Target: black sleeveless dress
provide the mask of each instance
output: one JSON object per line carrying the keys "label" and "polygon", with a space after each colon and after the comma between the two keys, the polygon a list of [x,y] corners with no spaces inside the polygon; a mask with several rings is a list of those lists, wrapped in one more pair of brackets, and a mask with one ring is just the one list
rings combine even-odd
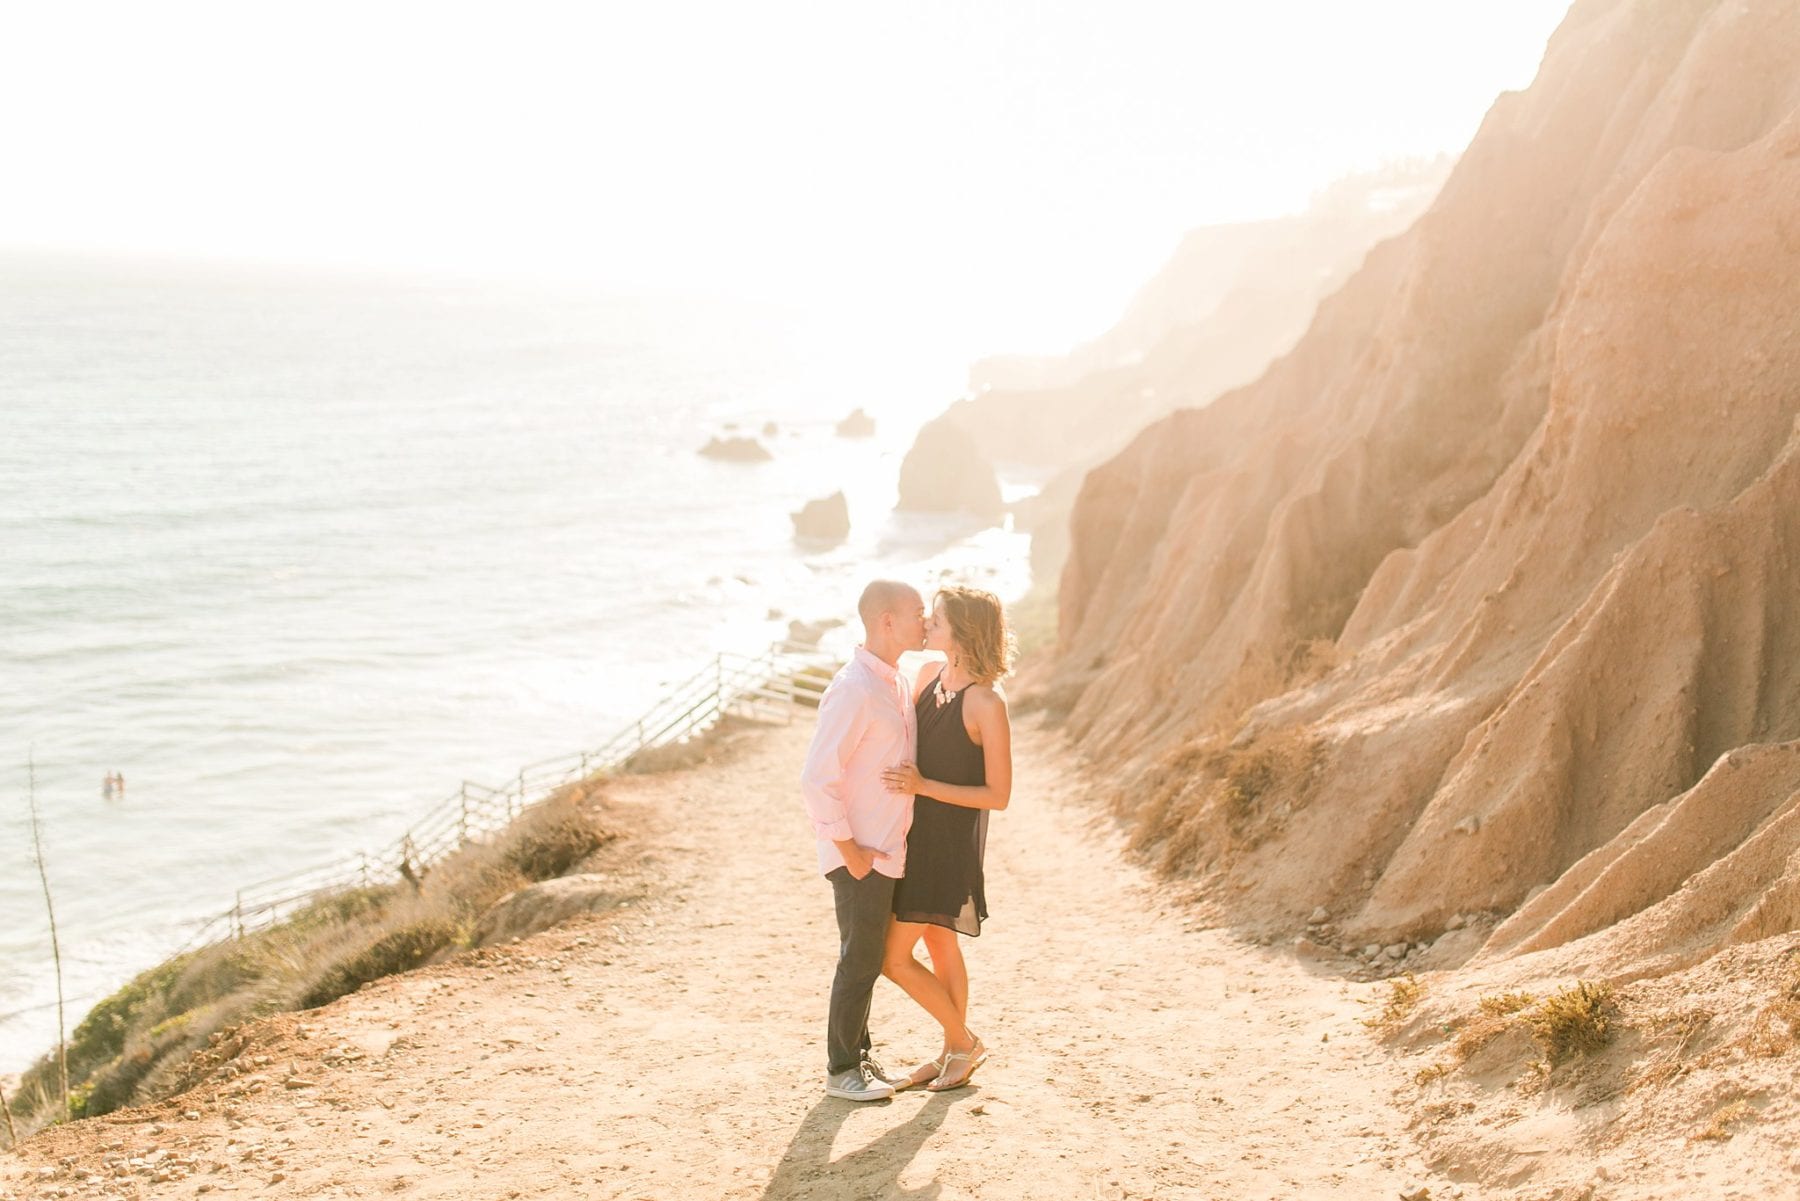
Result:
{"label": "black sleeveless dress", "polygon": [[[907,838],[904,876],[895,885],[893,912],[898,921],[939,925],[972,937],[980,935],[980,922],[988,917],[984,888],[983,861],[989,811],[948,804],[926,796],[915,796],[913,818]],[[983,749],[972,742],[964,726],[963,709],[966,687],[940,707],[935,683],[925,688],[915,703],[917,738],[916,764],[921,777],[939,782],[962,785],[985,785]]]}

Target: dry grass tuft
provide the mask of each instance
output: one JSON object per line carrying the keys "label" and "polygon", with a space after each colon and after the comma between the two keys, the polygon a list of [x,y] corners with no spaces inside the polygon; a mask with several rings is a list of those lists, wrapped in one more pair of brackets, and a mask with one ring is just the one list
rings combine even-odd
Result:
{"label": "dry grass tuft", "polygon": [[1752,1117],[1754,1112],[1747,1101],[1740,1099],[1726,1105],[1714,1113],[1706,1126],[1691,1136],[1690,1141],[1725,1141],[1730,1139],[1734,1132],[1730,1127]]}
{"label": "dry grass tuft", "polygon": [[1536,999],[1532,994],[1523,992],[1513,992],[1481,997],[1478,1002],[1478,1006],[1482,1013],[1494,1016],[1508,1016],[1528,1008],[1536,1003]]}
{"label": "dry grass tuft", "polygon": [[377,936],[325,966],[298,999],[300,1009],[316,1008],[357,990],[367,983],[421,966],[439,951],[450,945],[457,933],[457,924],[440,917],[433,917],[406,924]]}
{"label": "dry grass tuft", "polygon": [[1213,866],[1221,856],[1260,844],[1280,829],[1286,818],[1309,803],[1323,757],[1324,743],[1304,727],[1272,728],[1245,739],[1252,709],[1261,702],[1317,680],[1341,662],[1339,652],[1330,641],[1314,640],[1292,644],[1286,651],[1249,656],[1211,696],[1195,726],[1196,736],[1164,757],[1112,800],[1114,813],[1132,824],[1131,845],[1138,852],[1155,851],[1158,869],[1169,875],[1184,875]]}
{"label": "dry grass tuft", "polygon": [[1471,1019],[1459,1026],[1452,1050],[1460,1062],[1466,1062],[1515,1024],[1511,1017],[1500,1015],[1482,1014]]}
{"label": "dry grass tuft", "polygon": [[1393,1031],[1403,1024],[1422,1000],[1425,994],[1425,988],[1411,973],[1389,980],[1389,992],[1381,1011],[1372,1017],[1363,1020],[1363,1026],[1379,1034],[1384,1035]]}
{"label": "dry grass tuft", "polygon": [[1452,1069],[1452,1065],[1445,1062],[1439,1061],[1418,1070],[1413,1076],[1414,1083],[1422,1087],[1438,1081],[1447,1076]]}
{"label": "dry grass tuft", "polygon": [[1536,998],[1528,993],[1516,992],[1481,997],[1478,1002],[1478,1013],[1459,1025],[1453,1047],[1454,1054],[1459,1062],[1466,1062],[1519,1021],[1516,1015],[1536,1003]]}
{"label": "dry grass tuft", "polygon": [[1527,1027],[1543,1055],[1545,1067],[1552,1069],[1573,1057],[1594,1053],[1610,1043],[1614,1035],[1612,1020],[1618,1012],[1610,985],[1578,982],[1575,986],[1552,994],[1533,1009],[1521,1013],[1519,1018]]}
{"label": "dry grass tuft", "polygon": [[1696,1065],[1687,1054],[1698,1037],[1710,1024],[1714,1015],[1710,1010],[1696,1007],[1658,1016],[1643,1023],[1644,1027],[1656,1037],[1673,1036],[1673,1042],[1656,1050],[1633,1074],[1625,1089],[1628,1094],[1648,1089],[1660,1089],[1688,1074]]}
{"label": "dry grass tuft", "polygon": [[1747,1033],[1740,1041],[1742,1048],[1750,1055],[1761,1058],[1774,1058],[1790,1053],[1800,1041],[1800,955],[1791,954],[1784,962],[1777,982],[1775,999],[1758,1010]]}
{"label": "dry grass tuft", "polygon": [[1263,734],[1245,746],[1228,748],[1217,757],[1214,768],[1220,778],[1218,796],[1233,834],[1240,843],[1252,845],[1309,801],[1323,758],[1323,743],[1305,728],[1287,728]]}
{"label": "dry grass tuft", "polygon": [[528,811],[507,832],[501,847],[503,861],[527,880],[535,882],[560,877],[610,839],[611,835],[601,830],[588,815],[572,805],[553,808],[547,805],[536,813]]}
{"label": "dry grass tuft", "polygon": [[1322,742],[1302,727],[1267,732],[1244,746],[1227,746],[1212,738],[1198,739],[1174,750],[1146,774],[1134,796],[1120,796],[1114,811],[1133,822],[1132,848],[1139,851],[1156,850],[1159,869],[1168,874],[1185,874],[1211,865],[1223,854],[1257,845],[1276,831],[1289,816],[1309,803],[1322,757]]}
{"label": "dry grass tuft", "polygon": [[1800,1040],[1800,1002],[1783,998],[1759,1010],[1743,1040],[1744,1049],[1751,1055],[1761,1058],[1777,1058],[1792,1051]]}
{"label": "dry grass tuft", "polygon": [[1121,789],[1113,798],[1114,815],[1134,822],[1130,845],[1133,850],[1143,851],[1165,838],[1184,812],[1193,807],[1190,803],[1194,793],[1204,785],[1217,745],[1212,739],[1201,739],[1184,744],[1167,753],[1140,778],[1138,789]]}

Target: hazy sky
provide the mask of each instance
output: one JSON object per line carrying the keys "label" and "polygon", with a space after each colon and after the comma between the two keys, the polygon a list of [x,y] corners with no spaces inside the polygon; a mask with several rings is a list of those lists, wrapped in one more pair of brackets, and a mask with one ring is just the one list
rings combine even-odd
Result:
{"label": "hazy sky", "polygon": [[128,249],[330,263],[572,275],[618,289],[697,290],[809,300],[860,320],[906,323],[983,349],[1054,348],[1099,331],[1190,226],[1296,209],[1331,177],[1393,157],[1461,149],[1498,91],[1527,85],[1567,0],[1260,0],[1230,3],[863,2],[403,3],[56,3],[10,6],[0,58],[0,246]]}

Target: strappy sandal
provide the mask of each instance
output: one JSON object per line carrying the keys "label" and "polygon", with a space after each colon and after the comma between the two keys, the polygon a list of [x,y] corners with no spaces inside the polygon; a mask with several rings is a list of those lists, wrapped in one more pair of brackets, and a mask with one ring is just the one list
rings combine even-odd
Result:
{"label": "strappy sandal", "polygon": [[[975,1071],[986,1060],[987,1048],[978,1036],[967,1052],[948,1052],[943,1057],[944,1067],[941,1073],[926,1089],[931,1092],[950,1091],[967,1085]],[[958,1076],[951,1076],[952,1065],[959,1061],[965,1065]]]}
{"label": "strappy sandal", "polygon": [[[894,1090],[898,1092],[916,1087],[929,1085],[942,1074],[945,1064],[945,1054],[940,1054],[939,1058],[927,1062],[914,1069],[910,1076],[899,1082],[894,1082]],[[921,1078],[920,1073],[931,1069],[931,1075]]]}

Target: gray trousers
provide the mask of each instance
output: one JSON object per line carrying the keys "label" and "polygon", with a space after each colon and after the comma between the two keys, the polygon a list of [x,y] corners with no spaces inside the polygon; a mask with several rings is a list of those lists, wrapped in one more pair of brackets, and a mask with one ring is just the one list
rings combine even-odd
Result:
{"label": "gray trousers", "polygon": [[833,888],[840,939],[840,954],[831,988],[827,1038],[828,1072],[833,1074],[857,1068],[871,1046],[868,1024],[874,986],[880,977],[895,880],[873,870],[861,880],[854,879],[842,865],[826,875]]}

